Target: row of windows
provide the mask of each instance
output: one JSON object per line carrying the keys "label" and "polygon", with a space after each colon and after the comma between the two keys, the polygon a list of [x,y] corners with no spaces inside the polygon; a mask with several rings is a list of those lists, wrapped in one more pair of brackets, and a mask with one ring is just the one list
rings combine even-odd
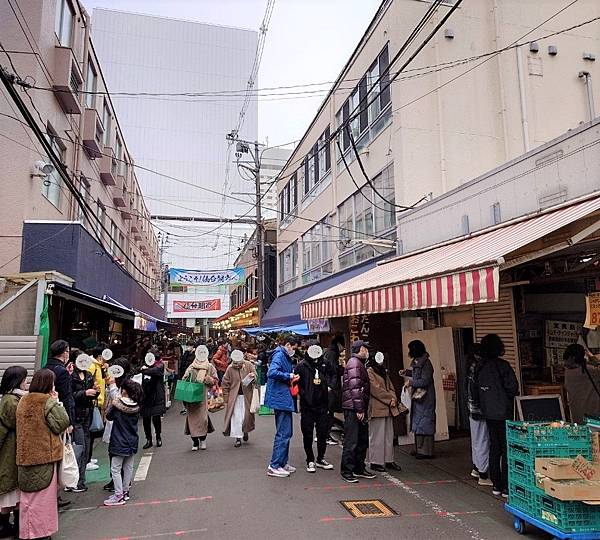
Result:
{"label": "row of windows", "polygon": [[[344,152],[349,151],[351,144],[349,132],[356,142],[358,148],[362,148],[380,132],[391,119],[391,97],[388,68],[389,64],[389,53],[387,43],[386,45],[336,115],[337,128],[348,122],[353,113],[360,112],[340,134],[340,143]],[[330,126],[328,126],[308,153],[298,169],[292,176],[279,195],[279,215],[282,222],[289,216],[293,216],[299,203],[299,191],[302,190],[302,197],[306,197],[318,184],[326,179],[330,173],[331,163]],[[368,107],[365,105],[372,101]]]}
{"label": "row of windows", "polygon": [[257,288],[257,270],[255,269],[253,274],[247,277],[244,284],[237,287],[231,295],[231,309],[235,308],[257,297],[258,293]]}
{"label": "row of windows", "polygon": [[394,236],[396,223],[395,216],[395,195],[393,163],[372,180],[374,189],[367,185],[340,204],[337,209],[337,238],[333,238],[331,222],[329,217],[316,224],[301,237],[301,284],[298,279],[300,269],[299,262],[299,242],[296,241],[279,254],[279,271],[280,295],[297,287],[323,278],[332,273],[332,247],[334,242],[338,242],[339,260],[340,270],[355,265],[374,257],[379,251],[370,246],[361,244],[358,240],[371,238],[375,236]]}
{"label": "row of windows", "polygon": [[331,134],[329,125],[326,128],[301,164],[299,168],[292,176],[279,195],[279,214],[282,221],[288,216],[294,214],[299,202],[299,193],[301,189],[303,197],[309,194],[318,184],[326,179],[330,172],[331,166],[331,147],[329,139]]}

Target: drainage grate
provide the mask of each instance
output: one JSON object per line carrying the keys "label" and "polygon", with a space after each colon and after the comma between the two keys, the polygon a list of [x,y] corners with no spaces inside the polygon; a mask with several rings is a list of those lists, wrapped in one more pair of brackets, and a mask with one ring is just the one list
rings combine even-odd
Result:
{"label": "drainage grate", "polygon": [[391,517],[399,514],[390,507],[390,506],[380,499],[375,499],[371,500],[350,500],[340,501],[341,505],[355,518],[376,518]]}

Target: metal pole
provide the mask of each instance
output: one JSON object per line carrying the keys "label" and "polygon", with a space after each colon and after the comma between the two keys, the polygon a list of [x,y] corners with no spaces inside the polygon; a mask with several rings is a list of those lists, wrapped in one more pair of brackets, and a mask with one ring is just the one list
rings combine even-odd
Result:
{"label": "metal pole", "polygon": [[261,206],[260,162],[259,145],[256,140],[254,144],[255,152],[254,158],[255,164],[255,181],[256,203],[256,222],[257,226],[256,231],[257,257],[257,288],[258,310],[258,325],[260,326],[264,312],[264,239]]}

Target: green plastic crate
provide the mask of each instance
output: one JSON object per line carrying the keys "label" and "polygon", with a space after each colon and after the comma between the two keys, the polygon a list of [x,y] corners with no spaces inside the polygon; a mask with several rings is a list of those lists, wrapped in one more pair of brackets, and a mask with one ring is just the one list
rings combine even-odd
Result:
{"label": "green plastic crate", "polygon": [[509,487],[509,504],[529,515],[566,533],[587,532],[595,532],[600,531],[600,507],[586,505],[581,502],[567,501],[561,501],[550,496],[537,487],[524,486],[514,482]]}
{"label": "green plastic crate", "polygon": [[506,426],[507,430],[507,444],[514,444],[528,448],[537,448],[574,447],[591,446],[591,432],[588,426],[584,425],[566,425],[562,427],[552,428],[546,423],[516,422],[508,421]]}
{"label": "green plastic crate", "polygon": [[528,447],[515,444],[508,444],[507,453],[508,461],[509,483],[513,480],[520,482],[526,485],[535,485],[535,462],[536,458],[549,458],[553,457],[566,458],[576,458],[579,454],[590,461],[592,457],[590,444],[586,443],[573,443],[569,446],[537,447]]}

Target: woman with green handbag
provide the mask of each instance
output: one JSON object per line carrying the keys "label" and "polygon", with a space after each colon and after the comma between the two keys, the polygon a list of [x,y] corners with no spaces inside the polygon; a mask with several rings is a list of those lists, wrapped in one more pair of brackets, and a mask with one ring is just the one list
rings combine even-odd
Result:
{"label": "woman with green handbag", "polygon": [[190,436],[193,442],[192,451],[196,451],[200,449],[205,450],[207,434],[213,432],[214,428],[211,422],[208,414],[207,399],[208,389],[218,383],[218,376],[216,368],[209,361],[209,354],[206,346],[201,345],[196,348],[195,359],[185,372],[182,381],[204,385],[204,396],[201,402],[186,402],[187,416],[186,415],[185,434]]}

